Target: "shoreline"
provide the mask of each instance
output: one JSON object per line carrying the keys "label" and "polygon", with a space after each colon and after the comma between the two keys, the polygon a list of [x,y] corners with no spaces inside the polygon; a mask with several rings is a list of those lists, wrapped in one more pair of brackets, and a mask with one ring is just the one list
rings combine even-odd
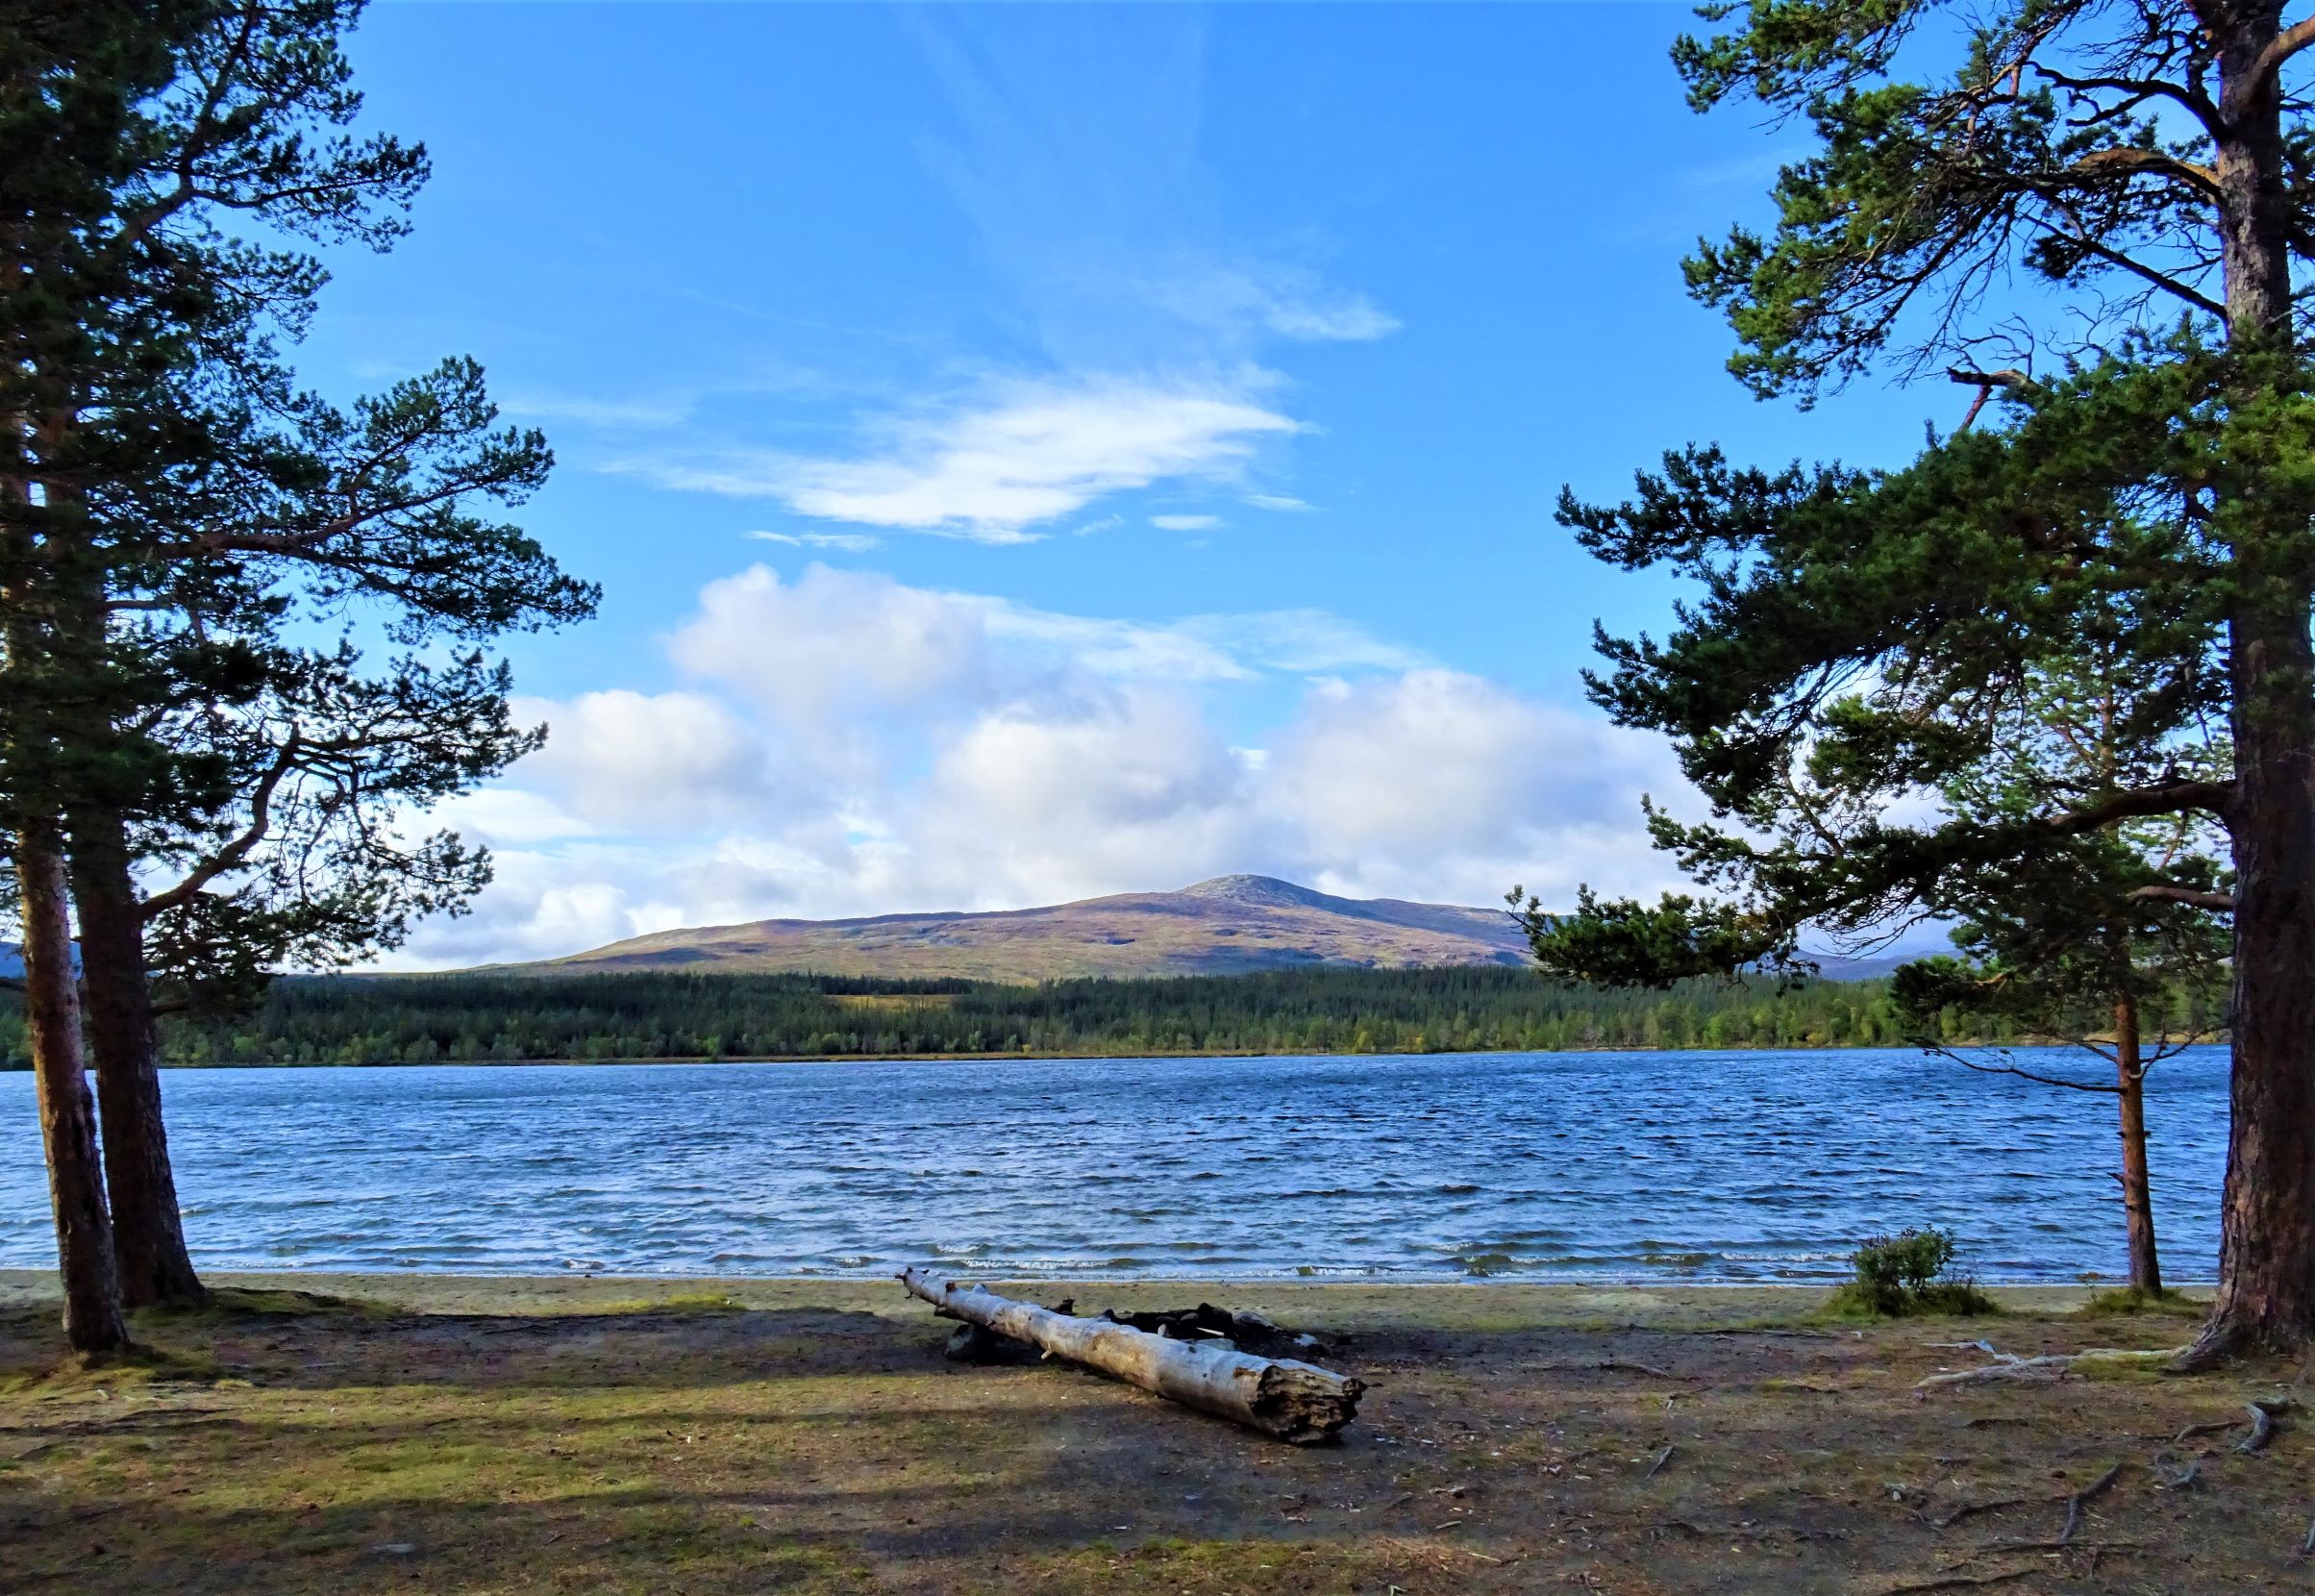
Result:
{"label": "shoreline", "polygon": [[[2085,1286],[2002,1290],[1995,1316],[1833,1320],[1810,1287],[1065,1281],[1012,1288],[1043,1304],[1071,1295],[1082,1311],[1184,1308],[1199,1295],[1319,1338],[1310,1359],[1365,1386],[1357,1416],[1332,1446],[1291,1447],[1061,1362],[962,1363],[943,1355],[952,1328],[893,1281],[212,1272],[206,1308],[136,1314],[134,1355],[92,1365],[64,1353],[50,1277],[0,1271],[0,1493],[9,1499],[0,1581],[11,1588],[229,1591],[256,1596],[386,1596],[412,1590],[715,1596],[931,1596],[1033,1589],[1040,1596],[1527,1596],[1541,1589],[1830,1596],[2040,1578],[2050,1589],[2247,1590],[2304,1582],[2306,1432],[2279,1425],[2268,1457],[2238,1456],[2248,1400],[2285,1387],[2295,1371],[2278,1359],[2189,1377],[2103,1362],[2073,1378],[1941,1384],[1998,1358],[2120,1348],[2160,1360],[2194,1333],[2195,1307],[2084,1311]],[[2205,1489],[2165,1486],[2189,1438]]]}
{"label": "shoreline", "polygon": [[[954,1275],[1004,1291],[1076,1297],[1133,1307],[1228,1299],[1286,1306],[1283,1312],[1455,1319],[1473,1309],[1543,1323],[1609,1310],[1631,1315],[1635,1323],[1718,1317],[1733,1308],[1775,1318],[1805,1316],[1840,1281],[1666,1283],[1638,1278],[1572,1282],[1526,1282],[1496,1279],[1354,1280],[1267,1276],[1129,1277],[1023,1277],[956,1271]],[[913,1302],[891,1276],[464,1273],[439,1270],[203,1270],[212,1286],[259,1291],[300,1291],[378,1303],[416,1312],[468,1312],[492,1304],[498,1311],[546,1313],[564,1309],[584,1311],[609,1302],[629,1309],[655,1299],[687,1303],[717,1297],[748,1309],[825,1309],[909,1311]],[[1981,1282],[2010,1310],[2039,1314],[2069,1313],[2119,1284]],[[0,1308],[50,1301],[57,1295],[54,1269],[0,1268]],[[2178,1288],[2201,1295],[2212,1285],[2198,1280]]]}
{"label": "shoreline", "polygon": [[[1908,1042],[1736,1043],[1691,1047],[1627,1045],[1537,1049],[1499,1048],[1346,1052],[1331,1050],[1225,1049],[1114,1052],[1045,1051],[801,1054],[759,1057],[697,1056],[382,1060],[359,1062],[239,1061],[200,1062],[163,1061],[160,1067],[166,1071],[210,1072],[226,1070],[497,1068],[632,1066],[764,1066],[846,1063],[1024,1061],[1136,1062],[1182,1059],[1322,1059],[1392,1060],[1432,1058],[1662,1055],[1728,1055],[1791,1053],[1917,1053],[1931,1058],[1951,1050],[2061,1049],[2075,1045],[2064,1040],[1963,1041],[1937,1047]],[[30,1074],[29,1064],[0,1068],[0,1074]],[[2224,1048],[2227,1040],[2218,1038],[2190,1046]]]}

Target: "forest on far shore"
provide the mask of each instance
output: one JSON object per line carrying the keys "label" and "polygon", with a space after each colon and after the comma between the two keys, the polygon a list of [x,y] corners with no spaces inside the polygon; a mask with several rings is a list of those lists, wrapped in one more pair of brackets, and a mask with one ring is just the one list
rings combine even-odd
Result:
{"label": "forest on far shore", "polygon": [[[660,973],[529,977],[469,975],[291,977],[275,980],[260,1009],[238,1018],[163,1022],[163,1060],[171,1065],[376,1065],[450,1062],[983,1055],[1132,1056],[1198,1053],[1403,1053],[1529,1050],[1876,1046],[1914,1042],[1884,982],[1685,981],[1665,990],[1586,988],[1549,983],[1529,970],[1486,967],[1387,970],[1316,968],[1215,977],[1068,980],[1029,986],[950,980]],[[19,1012],[0,1011],[0,1062],[12,1069],[30,1064]],[[1970,1036],[1958,1015],[1948,1015],[1940,1040],[2015,1041],[2008,1035]]]}

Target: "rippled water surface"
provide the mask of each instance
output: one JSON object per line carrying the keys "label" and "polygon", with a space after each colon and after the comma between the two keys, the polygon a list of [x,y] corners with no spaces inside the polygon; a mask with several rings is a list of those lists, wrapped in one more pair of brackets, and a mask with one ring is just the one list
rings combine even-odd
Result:
{"label": "rippled water surface", "polygon": [[[1979,1074],[1920,1053],[1845,1051],[820,1064],[473,1067],[170,1071],[163,1080],[188,1231],[198,1260],[212,1267],[869,1275],[923,1259],[1037,1275],[1366,1274],[1735,1281],[1830,1277],[1857,1235],[1924,1221],[1950,1225],[1984,1279],[2063,1281],[2124,1270],[2111,1098]],[[2166,1274],[2192,1281],[2213,1272],[2226,1117],[2224,1055],[2204,1048],[2158,1066],[2149,1104]],[[0,1265],[54,1262],[29,1074],[0,1075]],[[2096,1080],[2097,1060],[2054,1052],[2037,1060]]]}

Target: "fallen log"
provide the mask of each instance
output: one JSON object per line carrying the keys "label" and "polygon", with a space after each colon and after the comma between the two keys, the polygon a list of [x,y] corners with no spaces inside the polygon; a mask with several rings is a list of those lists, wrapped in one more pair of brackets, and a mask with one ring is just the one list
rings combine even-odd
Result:
{"label": "fallen log", "polygon": [[1224,1338],[1179,1340],[1104,1319],[1064,1314],[1009,1299],[975,1285],[942,1280],[912,1266],[897,1277],[910,1293],[930,1303],[937,1315],[959,1320],[1034,1346],[1055,1357],[1085,1365],[1197,1409],[1232,1419],[1299,1445],[1329,1439],[1354,1417],[1364,1383],[1296,1359],[1263,1359],[1241,1352]]}

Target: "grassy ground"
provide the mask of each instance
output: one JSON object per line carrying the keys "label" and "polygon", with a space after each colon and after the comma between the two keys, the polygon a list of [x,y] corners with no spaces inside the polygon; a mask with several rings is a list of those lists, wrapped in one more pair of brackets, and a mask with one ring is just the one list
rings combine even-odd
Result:
{"label": "grassy ground", "polygon": [[[143,1364],[80,1371],[63,1359],[44,1280],[0,1274],[0,1589],[87,1592],[968,1592],[1133,1593],[1768,1592],[2306,1590],[2315,1565],[2299,1552],[2315,1506],[2315,1449],[2300,1417],[2255,1457],[2234,1453],[2245,1400],[2300,1391],[2311,1370],[2270,1363],[2183,1380],[2116,1364],[2102,1378],[1915,1391],[1923,1375],[1984,1362],[1976,1336],[2010,1353],[2177,1344],[2192,1319],[2082,1312],[2080,1292],[2004,1292],[2000,1317],[1857,1325],[1811,1320],[1815,1292],[1464,1286],[1068,1286],[1083,1308],[1186,1305],[1202,1295],[1344,1339],[1324,1360],[1373,1384],[1344,1445],[1295,1450],[1066,1367],[959,1367],[939,1356],[946,1329],[890,1284],[476,1280],[417,1277],[240,1277],[210,1312],[142,1322]],[[2122,1465],[2061,1548],[2066,1497]]]}

